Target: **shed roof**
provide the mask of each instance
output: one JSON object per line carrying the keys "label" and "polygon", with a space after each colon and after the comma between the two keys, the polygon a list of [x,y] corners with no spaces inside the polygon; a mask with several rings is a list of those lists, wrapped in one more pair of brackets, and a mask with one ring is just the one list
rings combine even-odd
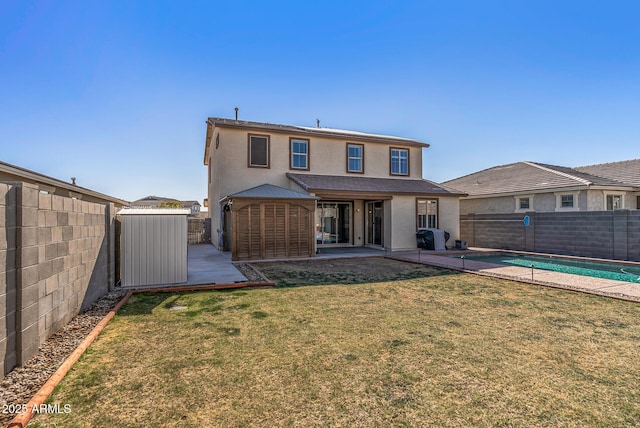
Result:
{"label": "shed roof", "polygon": [[187,209],[179,208],[124,208],[117,213],[119,215],[187,215],[191,214],[191,210]]}
{"label": "shed roof", "polygon": [[269,184],[263,184],[228,196],[228,198],[244,198],[277,199],[319,199],[307,193],[296,192],[292,190]]}
{"label": "shed roof", "polygon": [[287,173],[287,177],[307,191],[316,192],[322,191],[341,192],[354,192],[394,194],[418,194],[462,196],[466,194],[423,179],[408,179],[378,178],[355,176],[338,176],[303,174]]}

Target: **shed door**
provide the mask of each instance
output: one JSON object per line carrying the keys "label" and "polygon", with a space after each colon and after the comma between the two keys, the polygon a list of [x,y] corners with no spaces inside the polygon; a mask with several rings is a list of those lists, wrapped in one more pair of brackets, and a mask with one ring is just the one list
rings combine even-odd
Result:
{"label": "shed door", "polygon": [[314,207],[307,207],[285,201],[267,201],[242,204],[238,202],[234,202],[233,213],[233,260],[281,258],[309,256],[313,254],[312,227],[312,214]]}

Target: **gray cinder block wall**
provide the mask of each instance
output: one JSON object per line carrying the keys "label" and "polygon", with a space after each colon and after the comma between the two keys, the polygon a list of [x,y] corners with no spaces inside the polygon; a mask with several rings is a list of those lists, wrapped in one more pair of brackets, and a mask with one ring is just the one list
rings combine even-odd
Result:
{"label": "gray cinder block wall", "polygon": [[[563,213],[554,212],[517,214],[469,214],[461,216],[461,239],[466,240],[469,246],[539,252],[544,253],[633,261],[640,261],[640,210],[617,210],[613,211],[567,212]],[[524,226],[523,219],[526,214],[530,219],[529,227]]]}
{"label": "gray cinder block wall", "polygon": [[16,272],[16,240],[17,218],[17,186],[9,184],[0,183],[0,378],[16,365]]}
{"label": "gray cinder block wall", "polygon": [[0,184],[0,226],[0,271],[4,270],[0,284],[0,315],[3,319],[0,335],[0,350],[3,356],[2,377],[16,365],[21,365],[36,353],[40,344],[70,321],[76,315],[114,287],[115,274],[114,251],[114,231],[115,210],[113,204],[93,203],[56,195],[40,193],[37,187],[28,183]]}

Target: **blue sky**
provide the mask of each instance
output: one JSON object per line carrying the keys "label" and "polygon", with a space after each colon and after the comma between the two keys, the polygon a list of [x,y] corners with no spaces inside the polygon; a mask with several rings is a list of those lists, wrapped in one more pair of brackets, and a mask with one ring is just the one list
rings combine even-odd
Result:
{"label": "blue sky", "polygon": [[278,2],[116,1],[8,1],[0,2],[0,160],[64,180],[75,176],[79,185],[131,201],[151,194],[200,201],[206,197],[206,167],[202,164],[206,117],[233,117],[236,106],[241,119],[314,127],[318,117],[322,126],[396,135],[430,142],[424,157],[423,177],[440,182],[500,164],[526,160],[571,166],[640,158],[640,3],[629,1],[368,1]]}

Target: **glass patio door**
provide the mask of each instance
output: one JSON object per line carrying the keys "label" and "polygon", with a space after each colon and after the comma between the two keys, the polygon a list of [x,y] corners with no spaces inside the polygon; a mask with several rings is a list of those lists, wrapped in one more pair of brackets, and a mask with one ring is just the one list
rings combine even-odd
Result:
{"label": "glass patio door", "polygon": [[316,211],[316,219],[315,223],[316,227],[316,243],[319,245],[326,245],[351,244],[351,202],[319,202]]}

